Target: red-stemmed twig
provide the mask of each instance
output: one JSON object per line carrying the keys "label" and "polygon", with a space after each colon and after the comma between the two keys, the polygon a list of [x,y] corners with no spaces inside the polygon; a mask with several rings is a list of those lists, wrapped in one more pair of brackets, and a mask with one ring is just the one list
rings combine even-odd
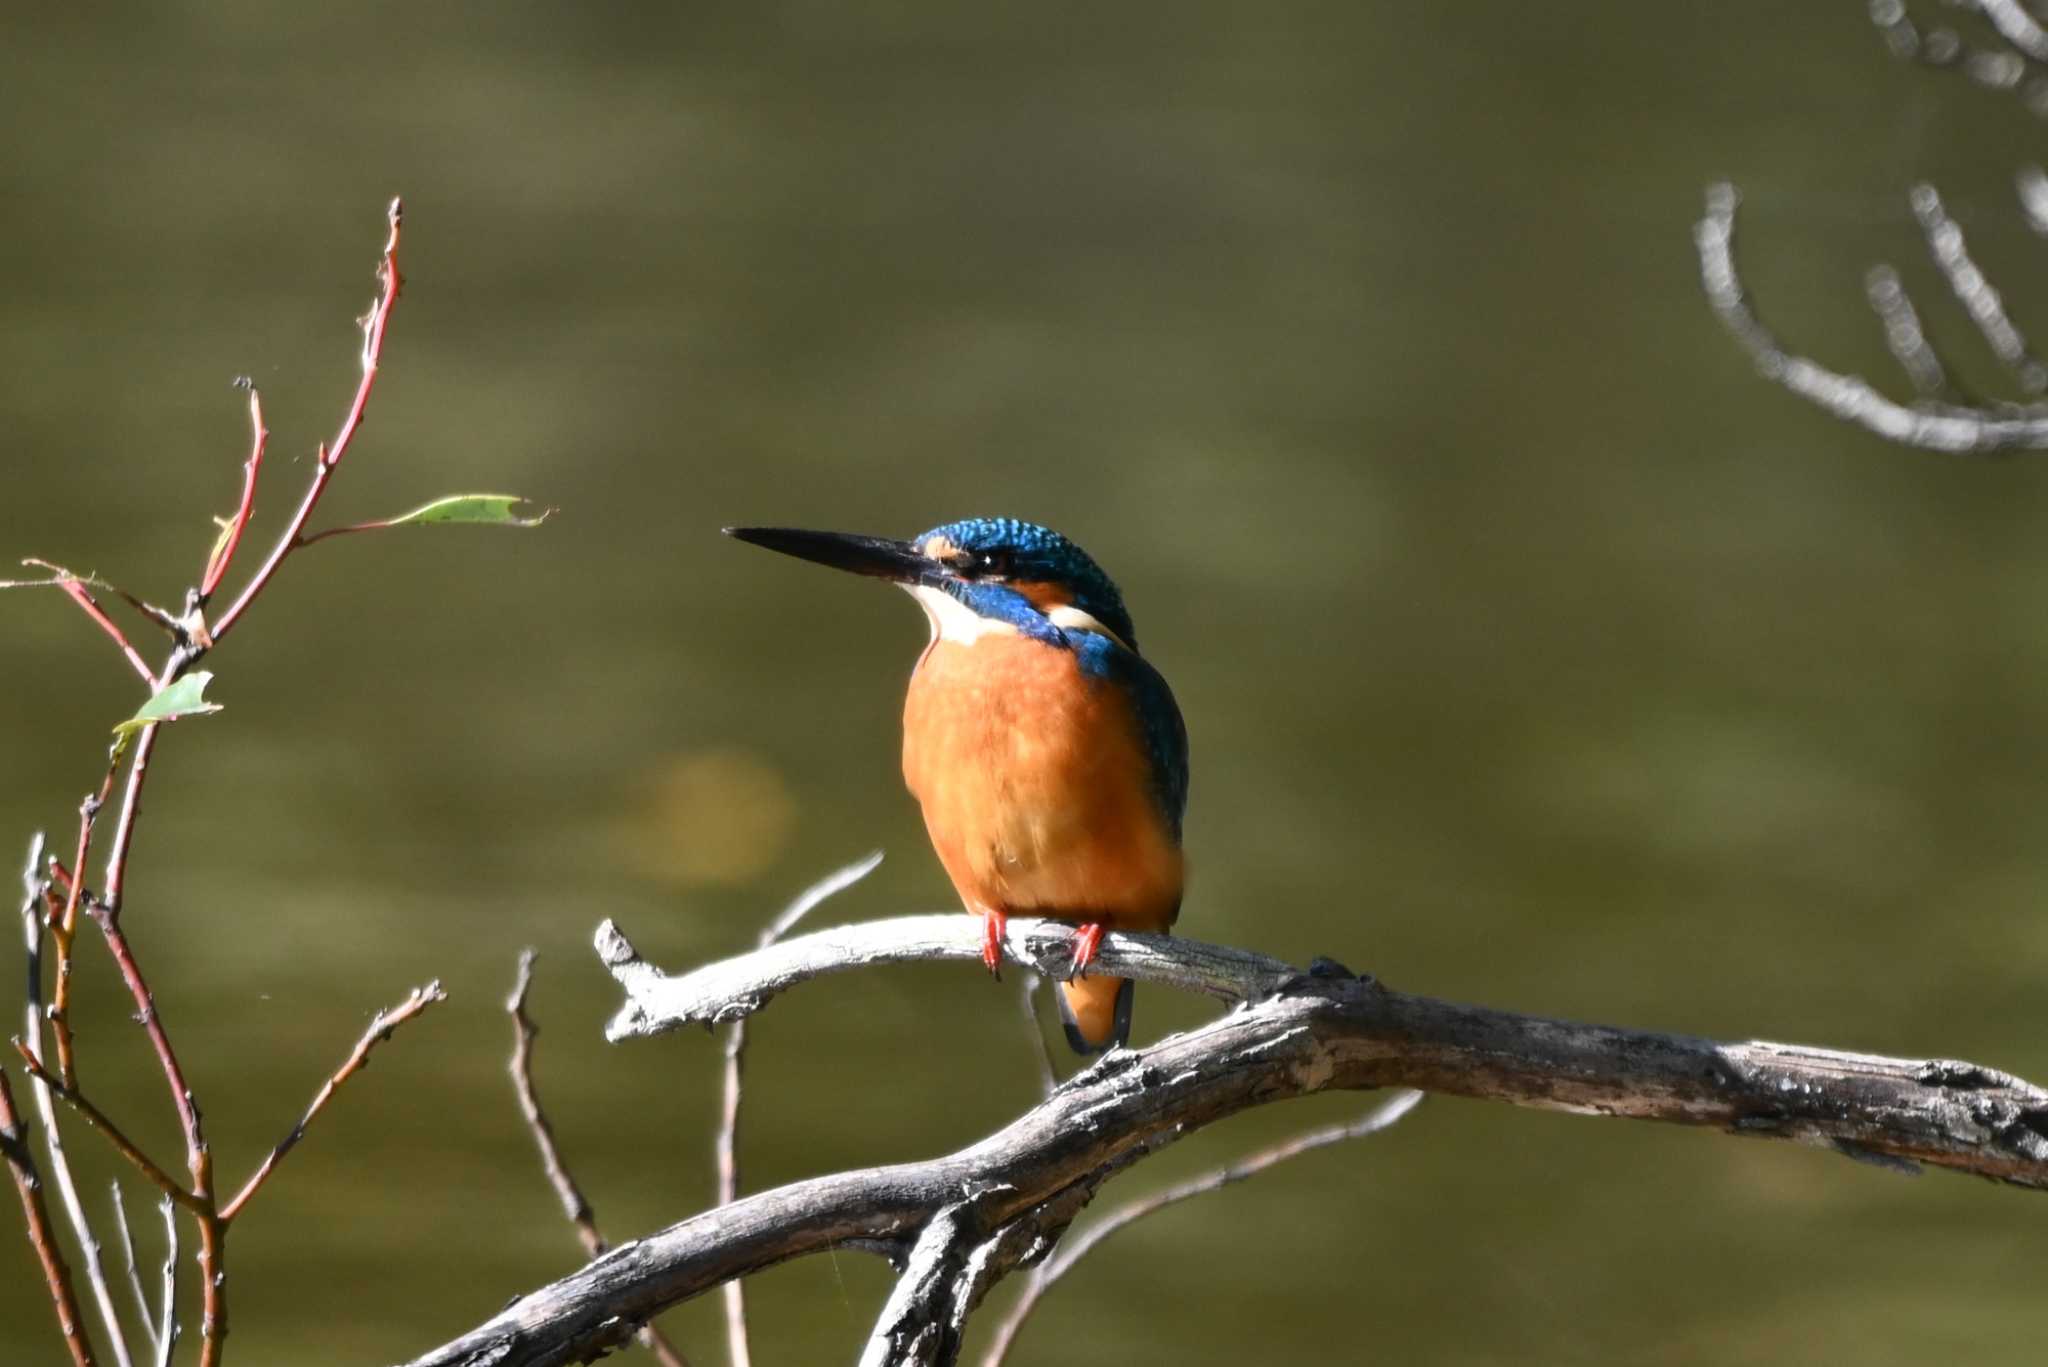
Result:
{"label": "red-stemmed twig", "polygon": [[380,293],[364,323],[361,375],[356,394],[333,440],[319,447],[313,477],[301,502],[269,556],[227,610],[211,625],[210,634],[214,642],[224,638],[273,578],[285,559],[302,545],[306,525],[360,427],[379,369],[387,325],[403,281],[396,262],[402,221],[402,202],[393,198],[387,214],[389,233],[379,266]]}
{"label": "red-stemmed twig", "polygon": [[71,1282],[70,1271],[51,1225],[29,1139],[27,1125],[16,1108],[6,1072],[0,1068],[0,1157],[5,1159],[20,1198],[31,1241],[41,1263],[63,1336],[75,1367],[95,1367],[96,1360]]}
{"label": "red-stemmed twig", "polygon": [[98,1106],[76,1089],[65,1085],[58,1077],[45,1068],[27,1042],[17,1037],[12,1042],[30,1075],[79,1114],[89,1127],[103,1135],[123,1157],[166,1196],[202,1217],[211,1213],[207,1204],[187,1190],[157,1164]]}
{"label": "red-stemmed twig", "polygon": [[146,684],[154,685],[154,674],[148,664],[115,623],[106,615],[81,578],[45,562],[30,560],[25,563],[52,570],[59,576],[54,582],[119,648],[131,667]]}
{"label": "red-stemmed twig", "polygon": [[237,511],[224,527],[209,556],[198,591],[199,603],[202,607],[209,600],[232,563],[241,537],[253,512],[255,496],[268,434],[263,419],[259,392],[253,381],[244,378],[236,382],[248,391],[252,436],[251,452],[245,463],[243,490]]}
{"label": "red-stemmed twig", "polygon": [[66,890],[62,912],[49,924],[55,950],[55,971],[47,1017],[51,1026],[58,1075],[66,1086],[76,1085],[75,1058],[69,1011],[77,914],[84,891],[83,870],[87,867],[96,817],[107,801],[118,773],[125,741],[117,741],[110,749],[108,769],[98,789],[81,801],[79,812],[79,827],[72,869],[64,870],[53,860],[53,872],[60,873]]}
{"label": "red-stemmed twig", "polygon": [[[545,1175],[588,1257],[594,1260],[608,1251],[610,1246],[597,1225],[593,1209],[568,1169],[538,1096],[532,1073],[533,1048],[539,1029],[526,1009],[536,952],[529,946],[520,955],[514,988],[505,1004],[513,1022],[515,1038],[509,1069],[519,1107],[538,1148]],[[635,1339],[666,1367],[689,1367],[688,1362],[655,1324],[640,1324]]]}
{"label": "red-stemmed twig", "polygon": [[1383,1131],[1401,1120],[1421,1102],[1424,1092],[1402,1089],[1355,1120],[1308,1131],[1220,1167],[1198,1177],[1125,1204],[1093,1224],[1051,1256],[1032,1275],[1000,1325],[980,1367],[1001,1367],[1011,1346],[1045,1293],[1090,1251],[1116,1232],[1169,1206],[1249,1178],[1284,1161],[1315,1150]]}
{"label": "red-stemmed twig", "polygon": [[284,1156],[303,1138],[306,1130],[341,1086],[366,1067],[371,1053],[378,1044],[388,1041],[397,1028],[447,998],[438,979],[411,991],[403,1002],[377,1014],[347,1059],[323,1084],[300,1119],[272,1150],[233,1198],[220,1208],[217,1218],[223,1227],[231,1223],[266,1182]]}

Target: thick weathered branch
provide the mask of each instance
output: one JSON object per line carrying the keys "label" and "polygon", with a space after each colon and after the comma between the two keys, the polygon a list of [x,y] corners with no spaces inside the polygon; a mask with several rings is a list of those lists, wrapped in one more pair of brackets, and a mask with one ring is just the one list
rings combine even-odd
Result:
{"label": "thick weathered branch", "polygon": [[[572,1362],[621,1341],[645,1318],[707,1289],[794,1257],[865,1241],[914,1242],[941,1211],[970,1200],[990,1231],[1093,1186],[1118,1167],[1218,1118],[1272,1102],[1323,1091],[1401,1086],[1574,1113],[1658,1120],[1807,1143],[1902,1170],[1928,1163],[2027,1187],[2048,1188],[2048,1091],[1979,1065],[1943,1060],[1905,1060],[1762,1042],[1728,1042],[1580,1024],[1399,993],[1324,962],[1302,975],[1261,956],[1178,938],[1111,934],[1102,943],[1102,972],[1196,985],[1215,996],[1258,999],[1206,1026],[1138,1051],[1114,1051],[993,1136],[943,1158],[815,1178],[738,1200],[617,1248],[570,1276],[518,1299],[479,1328],[416,1360],[414,1367],[525,1367]],[[974,956],[979,928],[957,913],[821,931],[672,980],[647,964],[609,927],[599,943],[630,997],[619,1034],[643,1033],[745,1013],[805,976],[866,963]],[[1008,949],[1046,970],[1071,934],[1058,923],[1011,920]]]}

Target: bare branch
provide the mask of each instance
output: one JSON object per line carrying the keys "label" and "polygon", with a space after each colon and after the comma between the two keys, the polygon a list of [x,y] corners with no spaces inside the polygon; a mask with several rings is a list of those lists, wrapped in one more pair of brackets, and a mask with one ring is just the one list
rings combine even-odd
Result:
{"label": "bare branch", "polygon": [[[1894,1059],[1762,1042],[1724,1042],[1560,1021],[1395,992],[1329,964],[1273,982],[1273,960],[1185,939],[1110,934],[1103,943],[1103,972],[1203,984],[1206,991],[1259,999],[1206,1026],[1139,1051],[1114,1050],[994,1136],[944,1158],[819,1177],[742,1199],[617,1248],[570,1276],[519,1299],[474,1331],[416,1360],[413,1367],[535,1367],[575,1361],[624,1339],[631,1325],[712,1287],[790,1258],[867,1241],[914,1240],[943,1209],[973,1200],[987,1230],[1003,1226],[1222,1116],[1311,1092],[1401,1086],[1581,1114],[1660,1120],[1749,1136],[1788,1139],[1897,1168],[1927,1163],[2032,1188],[2048,1188],[2048,1091],[1973,1063]],[[729,1014],[752,1009],[791,980],[792,965],[825,972],[819,950],[833,943],[848,962],[899,962],[911,957],[974,958],[977,928],[958,913],[819,932],[674,981],[724,984],[731,992],[696,997],[698,1011],[721,1001]],[[1031,961],[1041,939],[1071,938],[1058,923],[1011,921],[1009,947]],[[958,922],[950,937],[934,921]]]}
{"label": "bare branch", "polygon": [[96,1360],[72,1286],[70,1272],[50,1222],[25,1120],[17,1112],[6,1072],[0,1068],[0,1158],[5,1160],[19,1195],[32,1244],[42,1264],[46,1282],[66,1344],[75,1367],[93,1367]]}
{"label": "bare branch", "polygon": [[117,1179],[111,1182],[112,1202],[117,1229],[119,1233],[128,1285],[150,1346],[150,1356],[154,1359],[158,1353],[154,1321],[143,1285],[135,1248],[132,1228],[126,1208],[122,1187]]}
{"label": "bare branch", "polygon": [[1318,1149],[1381,1132],[1399,1122],[1420,1104],[1426,1093],[1404,1089],[1354,1120],[1305,1132],[1184,1182],[1127,1203],[1095,1222],[1040,1265],[998,1327],[981,1367],[1001,1367],[1014,1341],[1045,1294],[1095,1247],[1127,1226],[1178,1203],[1240,1182],[1284,1161]]}
{"label": "bare branch", "polygon": [[172,1357],[181,1332],[176,1315],[176,1268],[179,1246],[175,1204],[165,1197],[159,1203],[159,1212],[165,1228],[165,1252],[161,1270],[160,1305],[154,1331],[157,1351],[157,1367],[171,1367]]}
{"label": "bare branch", "polygon": [[[110,1353],[119,1367],[129,1367],[131,1360],[112,1292],[105,1275],[100,1242],[90,1223],[72,1173],[57,1117],[53,1092],[41,1080],[31,1078],[49,1168],[61,1204],[78,1243],[96,1309],[108,1332]],[[27,976],[24,1009],[25,1036],[37,1058],[41,1057],[43,1008],[41,969],[46,884],[41,875],[43,837],[39,832],[31,843],[30,862],[23,872],[24,902],[21,913]],[[68,1343],[75,1328],[80,1336],[72,1346],[86,1343],[75,1310],[68,1318],[59,1300],[59,1319],[65,1324]],[[74,888],[81,875],[73,871]]]}
{"label": "bare branch", "polygon": [[104,1136],[122,1156],[167,1197],[203,1216],[207,1213],[206,1203],[188,1191],[143,1152],[107,1114],[75,1088],[66,1086],[44,1067],[27,1041],[17,1037],[12,1042],[31,1077],[43,1088],[60,1098],[84,1119],[89,1127]]}
{"label": "bare branch", "polygon": [[2015,406],[1991,411],[1926,405],[1907,407],[1886,397],[1861,378],[1836,372],[1784,349],[1753,311],[1734,262],[1733,243],[1739,195],[1731,184],[1719,183],[1708,188],[1706,212],[1695,231],[1704,288],[1711,308],[1754,361],[1759,373],[1835,416],[1895,442],[1927,450],[1979,454],[2018,449],[2048,449],[2048,410],[2040,406]]}
{"label": "bare branch", "polygon": [[1038,1069],[1043,1093],[1049,1095],[1058,1085],[1057,1071],[1037,1010],[1037,996],[1046,979],[1038,974],[1025,972],[1017,975],[1021,984],[1019,999],[1020,1010]]}
{"label": "bare branch", "polygon": [[301,502],[272,551],[228,609],[224,611],[210,630],[213,640],[223,639],[268,585],[286,559],[301,546],[306,525],[360,428],[377,378],[389,319],[403,282],[396,262],[403,216],[402,202],[394,197],[387,210],[388,236],[378,266],[379,295],[362,323],[361,373],[357,391],[332,442],[319,445],[313,477]]}
{"label": "bare branch", "polygon": [[253,381],[245,377],[236,382],[248,392],[252,439],[250,454],[245,462],[243,488],[237,511],[222,527],[221,533],[210,552],[198,590],[198,605],[202,607],[208,601],[232,563],[242,535],[251,517],[268,435],[263,419],[259,392]]}
{"label": "bare branch", "polygon": [[399,1027],[447,998],[438,979],[411,991],[402,1003],[377,1013],[349,1056],[321,1087],[298,1122],[271,1151],[233,1199],[219,1209],[218,1222],[224,1226],[232,1222],[269,1177],[283,1157],[303,1138],[306,1130],[341,1086],[367,1066],[372,1049],[389,1039]]}
{"label": "bare branch", "polygon": [[[728,1024],[724,1050],[721,1121],[714,1143],[719,1205],[736,1200],[740,1183],[738,1141],[743,1093],[744,1058],[747,1041],[746,1021],[742,1016]],[[758,946],[764,949],[773,945],[821,903],[866,877],[883,861],[883,852],[878,850],[821,878],[793,899],[760,934]],[[743,1283],[736,1278],[722,1288],[728,1343],[728,1367],[750,1367],[751,1359]]]}
{"label": "bare branch", "polygon": [[2048,32],[2015,0],[1974,0],[1974,4],[1986,17],[1997,31],[2023,55],[2036,62],[2048,62]]}
{"label": "bare branch", "polygon": [[[662,1033],[687,1024],[716,1024],[752,1014],[779,992],[816,976],[884,964],[939,960],[980,960],[982,932],[976,919],[952,912],[837,927],[796,938],[679,976],[669,976],[644,962],[611,920],[601,924],[594,939],[599,955],[626,993],[627,1001],[606,1028],[612,1041]],[[1095,966],[1105,974],[1163,983],[1228,1002],[1238,1002],[1276,986],[1298,971],[1282,962],[1244,951],[1166,936],[1111,932],[1105,936]],[[1071,967],[1072,925],[1061,921],[1011,917],[1004,945],[1005,956],[1047,977],[1064,978]]]}
{"label": "bare branch", "polygon": [[1866,277],[1866,296],[1883,325],[1886,344],[1917,391],[1925,397],[1940,397],[1948,392],[1949,382],[1939,358],[1927,340],[1919,316],[1896,271],[1888,265],[1873,267]]}
{"label": "bare branch", "polygon": [[1909,198],[1912,209],[1925,234],[1931,255],[1949,283],[1952,292],[1974,322],[1997,358],[2011,371],[2023,389],[2036,396],[2048,390],[2048,368],[2032,354],[2025,339],[2006,313],[2001,296],[1969,254],[1962,230],[1947,211],[1936,188],[1925,182],[1914,187]]}
{"label": "bare branch", "polygon": [[2027,224],[2037,235],[2048,236],[2048,175],[2038,165],[2021,168],[2015,177],[2016,189]]}
{"label": "bare branch", "polygon": [[[505,1004],[514,1023],[515,1043],[509,1066],[518,1105],[540,1152],[543,1170],[588,1257],[597,1258],[611,1247],[597,1226],[593,1209],[566,1166],[537,1093],[532,1074],[532,1055],[539,1028],[525,1009],[536,953],[529,947],[521,952],[514,988]],[[650,1323],[640,1325],[635,1338],[666,1367],[688,1367],[688,1363],[657,1326]]]}
{"label": "bare branch", "polygon": [[[1923,33],[1910,16],[1902,0],[1871,0],[1868,14],[1894,56],[1933,69],[1959,72],[1973,83],[1991,92],[2017,94],[2033,114],[2048,113],[2048,85],[2039,74],[2038,55],[2030,53],[2039,25],[2009,0],[1990,0],[2003,8],[1997,13],[1978,0],[1949,0],[1958,8],[1981,7],[2009,47],[1983,47],[1967,42],[1955,29],[1940,25]],[[2014,12],[2022,22],[2012,23]]]}

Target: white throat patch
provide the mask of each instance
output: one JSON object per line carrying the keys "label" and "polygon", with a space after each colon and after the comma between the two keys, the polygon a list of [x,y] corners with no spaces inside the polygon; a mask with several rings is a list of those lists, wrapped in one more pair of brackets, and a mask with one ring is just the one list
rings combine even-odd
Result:
{"label": "white throat patch", "polygon": [[969,645],[986,635],[1017,634],[1017,629],[1013,624],[983,617],[942,589],[926,585],[900,585],[920,602],[930,622],[932,641],[943,640]]}

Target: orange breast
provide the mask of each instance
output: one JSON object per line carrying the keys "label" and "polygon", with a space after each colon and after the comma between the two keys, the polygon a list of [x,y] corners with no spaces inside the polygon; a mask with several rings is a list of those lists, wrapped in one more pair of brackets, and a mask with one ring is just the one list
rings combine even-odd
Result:
{"label": "orange breast", "polygon": [[927,650],[911,680],[905,711],[903,764],[906,783],[919,801],[936,851],[967,908],[1095,922],[1129,930],[1163,930],[1177,915],[1183,882],[1183,858],[1157,808],[1135,717],[1127,700],[1109,683],[1085,677],[1068,651],[1018,635],[996,634],[966,644],[941,638]]}

